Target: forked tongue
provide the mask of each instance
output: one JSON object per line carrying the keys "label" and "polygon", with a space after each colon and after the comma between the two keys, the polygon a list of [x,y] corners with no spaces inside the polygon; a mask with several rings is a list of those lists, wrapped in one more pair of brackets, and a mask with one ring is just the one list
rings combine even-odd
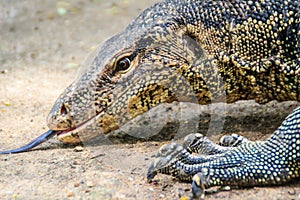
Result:
{"label": "forked tongue", "polygon": [[49,130],[48,131],[44,133],[38,137],[27,144],[19,148],[4,151],[0,151],[0,154],[12,154],[25,152],[35,147],[51,138],[55,135],[56,135],[57,131]]}

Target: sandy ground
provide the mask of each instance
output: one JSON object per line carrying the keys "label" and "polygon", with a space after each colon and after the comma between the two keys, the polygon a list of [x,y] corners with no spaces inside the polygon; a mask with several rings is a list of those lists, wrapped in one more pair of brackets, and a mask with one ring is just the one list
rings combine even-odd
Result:
{"label": "sandy ground", "polygon": [[[45,118],[55,100],[65,87],[73,81],[77,75],[79,67],[84,61],[88,54],[107,38],[120,31],[141,11],[156,1],[152,0],[144,1],[123,0],[109,1],[96,0],[86,1],[46,1],[30,0],[21,2],[15,0],[11,1],[0,1],[0,132],[0,150],[18,147],[36,137],[47,129]],[[178,199],[179,195],[185,192],[189,192],[190,184],[180,183],[167,176],[160,175],[155,178],[155,183],[149,184],[146,180],[147,169],[159,147],[169,141],[150,141],[131,144],[99,145],[95,154],[94,147],[83,145],[83,149],[77,152],[78,147],[63,145],[54,138],[36,150],[22,154],[0,156],[0,199]],[[226,118],[222,133],[230,134],[234,132],[244,135],[254,140],[266,138],[281,122],[288,113],[300,103],[292,102],[281,104],[273,102],[260,107],[252,102],[241,102],[236,104],[230,105],[229,114]],[[207,199],[300,199],[300,183],[293,183],[285,186],[260,188],[260,187],[219,192],[207,195]],[[176,120],[163,130],[173,132],[175,127],[179,135],[192,132],[190,122],[195,120],[188,111],[182,111],[180,121]],[[200,118],[198,130],[206,130],[209,119]],[[220,135],[212,137],[215,141]],[[190,106],[183,105],[183,109]],[[178,128],[178,123],[182,125]]]}

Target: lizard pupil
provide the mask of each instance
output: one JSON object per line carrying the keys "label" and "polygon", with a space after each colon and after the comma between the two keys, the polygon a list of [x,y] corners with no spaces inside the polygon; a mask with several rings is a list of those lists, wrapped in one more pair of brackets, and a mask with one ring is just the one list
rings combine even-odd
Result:
{"label": "lizard pupil", "polygon": [[115,70],[118,71],[125,71],[129,68],[131,64],[131,60],[127,57],[121,59],[117,62]]}

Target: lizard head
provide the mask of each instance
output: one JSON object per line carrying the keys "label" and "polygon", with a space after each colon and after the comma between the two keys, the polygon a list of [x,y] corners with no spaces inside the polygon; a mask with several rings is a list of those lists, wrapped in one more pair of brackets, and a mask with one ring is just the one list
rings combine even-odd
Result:
{"label": "lizard head", "polygon": [[[188,45],[190,38],[185,35],[185,29],[180,19],[170,16],[164,15],[164,7],[158,6],[155,6],[145,11],[138,17],[121,33],[109,39],[98,49],[96,54],[91,63],[87,65],[84,71],[58,98],[48,116],[47,120],[49,128],[58,132],[58,139],[64,142],[69,143],[83,141],[94,137],[100,134],[106,134],[117,129],[132,119],[161,103],[190,98],[194,98],[194,93],[191,89],[189,78],[194,80],[192,73],[189,75],[189,66],[192,65],[195,53],[201,54],[201,50],[192,45]],[[154,16],[156,12],[161,14],[158,16]]]}

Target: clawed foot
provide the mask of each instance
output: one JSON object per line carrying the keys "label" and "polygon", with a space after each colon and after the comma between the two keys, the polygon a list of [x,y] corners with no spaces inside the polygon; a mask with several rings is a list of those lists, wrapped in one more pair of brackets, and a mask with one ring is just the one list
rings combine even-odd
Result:
{"label": "clawed foot", "polygon": [[166,174],[172,174],[172,164],[177,161],[181,159],[181,158],[184,154],[188,153],[183,147],[175,143],[170,143],[172,144],[167,144],[161,147],[158,152],[156,156],[156,158],[151,164],[148,170],[147,177],[149,181],[153,179],[158,172]]}
{"label": "clawed foot", "polygon": [[[236,134],[232,134],[231,136],[224,136],[220,139],[220,143],[225,146],[218,145],[214,143],[206,137],[199,133],[191,134],[185,137],[183,146],[173,143],[168,144],[161,147],[158,152],[155,160],[151,164],[148,170],[147,178],[150,182],[158,173],[161,173],[171,175],[181,180],[188,181],[192,181],[192,190],[193,198],[203,198],[205,187],[205,185],[208,181],[208,176],[207,170],[205,167],[205,163],[221,158],[227,152],[235,148],[241,144],[248,141],[247,139],[243,137]],[[196,153],[201,154],[196,156],[192,153]]]}
{"label": "clawed foot", "polygon": [[[187,174],[192,175],[196,173],[187,168],[189,165],[198,164],[210,161],[215,159],[219,157],[224,153],[232,149],[232,147],[227,147],[229,145],[238,145],[248,140],[245,138],[236,134],[229,136],[223,136],[221,139],[221,143],[226,146],[226,147],[218,145],[214,143],[206,137],[199,133],[191,134],[185,137],[183,146],[179,145],[175,143],[167,144],[161,147],[158,152],[155,160],[151,164],[149,168],[147,176],[148,180],[153,179],[157,173],[160,173],[172,175],[182,180],[187,179]],[[190,153],[196,153],[201,154],[198,156],[194,156]],[[181,170],[179,166],[183,166]]]}

